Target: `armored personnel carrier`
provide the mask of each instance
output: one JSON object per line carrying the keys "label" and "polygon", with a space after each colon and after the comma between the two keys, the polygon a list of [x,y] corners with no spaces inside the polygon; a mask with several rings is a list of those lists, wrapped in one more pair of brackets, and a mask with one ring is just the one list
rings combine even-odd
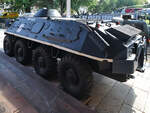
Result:
{"label": "armored personnel carrier", "polygon": [[9,57],[14,55],[17,61],[22,64],[27,64],[32,60],[35,71],[40,75],[44,77],[50,77],[54,75],[58,72],[58,76],[61,83],[65,91],[78,98],[80,98],[85,94],[86,94],[92,82],[92,72],[111,74],[115,77],[115,76],[119,75],[118,77],[120,81],[126,81],[130,77],[129,75],[134,73],[137,68],[143,68],[144,57],[145,37],[140,36],[141,30],[128,25],[120,26],[103,30],[100,30],[96,27],[92,27],[88,25],[88,24],[81,20],[68,19],[59,17],[59,18],[49,15],[51,12],[46,9],[42,9],[33,17],[27,17],[18,18],[5,32],[6,36],[4,40],[4,51]]}

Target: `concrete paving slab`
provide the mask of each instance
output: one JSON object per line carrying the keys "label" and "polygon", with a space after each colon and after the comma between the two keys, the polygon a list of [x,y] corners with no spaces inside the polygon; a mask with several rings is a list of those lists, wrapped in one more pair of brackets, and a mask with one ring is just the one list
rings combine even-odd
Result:
{"label": "concrete paving slab", "polygon": [[145,105],[144,112],[145,113],[150,113],[150,95],[149,93],[148,98]]}
{"label": "concrete paving slab", "polygon": [[103,87],[98,86],[100,85],[96,86],[97,85],[93,86],[92,90],[90,95],[91,95],[92,100],[89,102],[88,106],[93,109],[95,109],[101,101],[105,96],[106,95],[108,95],[106,94],[110,92],[108,91],[110,91],[112,87],[111,87],[108,85],[102,85]]}
{"label": "concrete paving slab", "polygon": [[119,109],[120,110],[122,103],[123,102],[115,97],[107,96],[105,97],[104,97],[100,104],[96,107],[96,109],[97,113],[118,113]]}
{"label": "concrete paving slab", "polygon": [[114,97],[122,101],[122,103],[131,89],[132,91],[132,88],[130,86],[123,84],[119,82],[117,82],[107,96]]}
{"label": "concrete paving slab", "polygon": [[[45,80],[32,71],[30,68],[26,68],[26,67],[18,63],[13,61],[13,59],[5,55],[4,53],[0,52],[0,60],[1,58],[0,65],[1,63],[0,71],[0,75],[11,84],[11,86],[15,87],[15,88],[31,105],[35,107],[36,110],[40,113],[78,113],[82,112],[89,113],[95,113],[95,112],[84,105],[80,102],[69,95],[65,93],[61,90],[55,85],[53,83],[46,80]],[[20,77],[23,76],[25,77]]]}
{"label": "concrete paving slab", "polygon": [[[137,77],[136,79],[135,77],[135,82],[133,86],[133,87],[138,88],[146,92],[150,92],[150,80],[146,79],[142,77],[141,79],[141,77]],[[146,75],[146,74],[147,73],[143,74]]]}
{"label": "concrete paving slab", "polygon": [[144,113],[140,111],[139,111],[131,106],[130,106],[126,104],[125,103],[122,107],[120,112],[118,113]]}
{"label": "concrete paving slab", "polygon": [[[146,69],[144,74],[142,74],[140,73],[142,78],[147,79],[145,80],[150,80],[150,62],[147,62],[145,65],[145,67]],[[150,61],[150,58],[149,59]]]}
{"label": "concrete paving slab", "polygon": [[122,104],[123,104],[124,100],[129,92],[129,91],[131,88],[131,87],[126,85],[119,82],[116,82],[116,83],[106,96],[105,96],[97,107],[99,109],[95,109],[98,111],[102,111],[102,113],[104,112],[105,113],[118,113],[121,108]]}
{"label": "concrete paving slab", "polygon": [[13,87],[0,76],[0,113],[39,113],[35,110],[36,109],[32,107],[31,104],[28,103],[21,94],[16,91]]}
{"label": "concrete paving slab", "polygon": [[148,92],[146,92],[137,88],[135,88],[131,90],[130,91],[127,96],[125,100],[125,103],[135,108],[140,111],[144,111],[144,110],[146,103],[146,102],[148,98]]}
{"label": "concrete paving slab", "polygon": [[91,96],[91,100],[88,105],[90,108],[95,109],[96,109],[96,108],[101,101],[104,97],[106,95],[107,95],[112,88],[116,82],[116,81],[109,78],[105,77],[104,76],[99,74],[93,73],[94,77],[93,85],[92,90],[90,96]]}

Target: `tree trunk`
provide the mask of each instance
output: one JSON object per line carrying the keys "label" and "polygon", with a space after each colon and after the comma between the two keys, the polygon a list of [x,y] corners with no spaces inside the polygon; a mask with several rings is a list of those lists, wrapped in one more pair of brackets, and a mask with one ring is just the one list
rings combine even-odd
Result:
{"label": "tree trunk", "polygon": [[54,1],[53,0],[49,0],[51,8],[54,8]]}
{"label": "tree trunk", "polygon": [[81,15],[80,14],[78,10],[76,11],[77,15]]}
{"label": "tree trunk", "polygon": [[[24,5],[28,7],[25,7],[25,11],[26,13],[30,13],[31,11],[31,4],[30,6]],[[31,3],[31,0],[28,1]]]}
{"label": "tree trunk", "polygon": [[29,7],[25,8],[25,12],[28,13],[32,12],[31,11],[31,9],[32,8]]}
{"label": "tree trunk", "polygon": [[61,1],[60,2],[61,15],[63,15],[64,11],[65,13],[66,4],[63,0]]}

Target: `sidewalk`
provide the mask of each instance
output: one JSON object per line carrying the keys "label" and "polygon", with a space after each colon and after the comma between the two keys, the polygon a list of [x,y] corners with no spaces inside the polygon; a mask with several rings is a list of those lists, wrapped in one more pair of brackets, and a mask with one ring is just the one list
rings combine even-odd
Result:
{"label": "sidewalk", "polygon": [[[30,103],[30,105],[34,107],[39,113],[95,113],[95,112],[84,105],[79,101],[67,94],[60,89],[59,90],[58,84],[45,80],[38,75],[33,71],[33,68],[31,68],[28,66],[24,66],[16,62],[15,59],[12,58],[7,56],[2,52],[0,52],[0,77],[2,77],[10,84],[9,86],[14,88],[16,92],[18,92],[23,96],[25,100]],[[0,97],[0,99],[3,98],[5,99],[13,98],[13,93],[10,92],[10,95],[5,97]],[[22,112],[25,113],[35,113],[33,112],[27,111],[29,112]],[[20,103],[16,101],[15,103],[18,105]],[[12,91],[9,89],[8,89],[8,90]],[[28,108],[27,108],[27,109],[31,110]],[[1,83],[1,78],[0,81]],[[7,112],[10,113],[12,112]]]}
{"label": "sidewalk", "polygon": [[15,89],[7,82],[3,79],[1,75],[0,76],[0,113],[38,113],[24,98],[23,96],[16,91],[16,89]]}
{"label": "sidewalk", "polygon": [[[0,113],[39,113],[31,106],[32,105],[28,103],[21,94],[17,92],[15,88],[14,88],[3,78],[1,74],[0,75]],[[4,29],[0,29],[0,51],[3,51],[3,45],[4,31],[5,31]],[[2,66],[0,63],[0,68],[2,68]],[[1,58],[0,61],[2,60]]]}
{"label": "sidewalk", "polygon": [[97,111],[97,113],[150,113],[150,63],[147,62],[145,65],[146,69],[145,73],[136,72],[133,74],[135,77],[135,79],[131,79],[126,82],[122,83],[119,82],[108,78],[103,76],[98,76],[100,75],[95,74],[94,81],[94,85],[93,89],[91,93],[91,98],[92,98],[88,106]]}

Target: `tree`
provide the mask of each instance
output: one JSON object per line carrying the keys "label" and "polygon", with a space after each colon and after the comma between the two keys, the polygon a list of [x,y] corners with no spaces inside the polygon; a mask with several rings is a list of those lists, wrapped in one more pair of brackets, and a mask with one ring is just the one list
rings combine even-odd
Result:
{"label": "tree", "polygon": [[48,7],[46,8],[51,8],[55,5],[53,5],[53,0],[1,0],[1,3],[5,3],[11,5],[11,9],[15,11],[16,11],[20,12],[18,11],[30,12],[31,11],[31,7],[36,6],[40,7],[38,8]]}
{"label": "tree", "polygon": [[19,11],[17,12],[21,11],[21,10],[26,12],[30,12],[30,9],[33,4],[36,0],[1,0],[3,4],[4,3],[5,3],[11,6],[10,9],[14,11]]}
{"label": "tree", "polygon": [[18,11],[23,10],[25,12],[31,12],[31,8],[35,0],[16,0],[12,2],[14,2],[13,6],[14,4],[14,9]]}
{"label": "tree", "polygon": [[143,4],[147,3],[147,0],[100,0],[98,4],[95,6],[91,6],[89,9],[89,11],[93,13],[98,12],[106,12],[111,11],[115,9],[127,6],[139,5],[143,5]]}
{"label": "tree", "polygon": [[95,5],[99,2],[96,0],[81,0],[83,1],[79,0],[72,0],[72,4],[71,5],[73,10],[78,14],[79,14],[79,9],[80,7],[84,7],[84,6],[88,8],[92,6],[97,6]]}
{"label": "tree", "polygon": [[55,0],[36,0],[33,5],[36,6],[38,6],[40,8],[46,7],[47,8],[55,8],[54,3]]}
{"label": "tree", "polygon": [[[82,7],[86,7],[88,8],[88,12],[95,13],[103,12],[108,11],[106,12],[111,11],[117,8],[120,8],[126,6],[139,5],[139,4],[141,5],[145,3],[147,3],[148,0],[71,0],[71,5],[72,11],[77,13],[78,15],[79,13],[79,8]],[[11,4],[12,8],[12,10],[20,11],[21,10],[25,12],[30,12],[30,8],[33,6],[36,6],[40,8],[46,7],[49,8],[55,8],[60,10],[61,14],[63,14],[66,10],[66,0],[0,0],[0,3],[4,3]]]}
{"label": "tree", "polygon": [[56,0],[54,1],[54,5],[55,7],[53,8],[59,9],[61,13],[62,16],[66,9],[66,0]]}
{"label": "tree", "polygon": [[[99,1],[95,0],[71,0],[71,7],[72,11],[77,12],[75,13],[79,14],[79,8],[81,7],[85,7],[83,6],[88,7],[89,7],[97,3]],[[54,3],[56,8],[60,9],[62,15],[66,10],[66,0],[54,0]]]}

